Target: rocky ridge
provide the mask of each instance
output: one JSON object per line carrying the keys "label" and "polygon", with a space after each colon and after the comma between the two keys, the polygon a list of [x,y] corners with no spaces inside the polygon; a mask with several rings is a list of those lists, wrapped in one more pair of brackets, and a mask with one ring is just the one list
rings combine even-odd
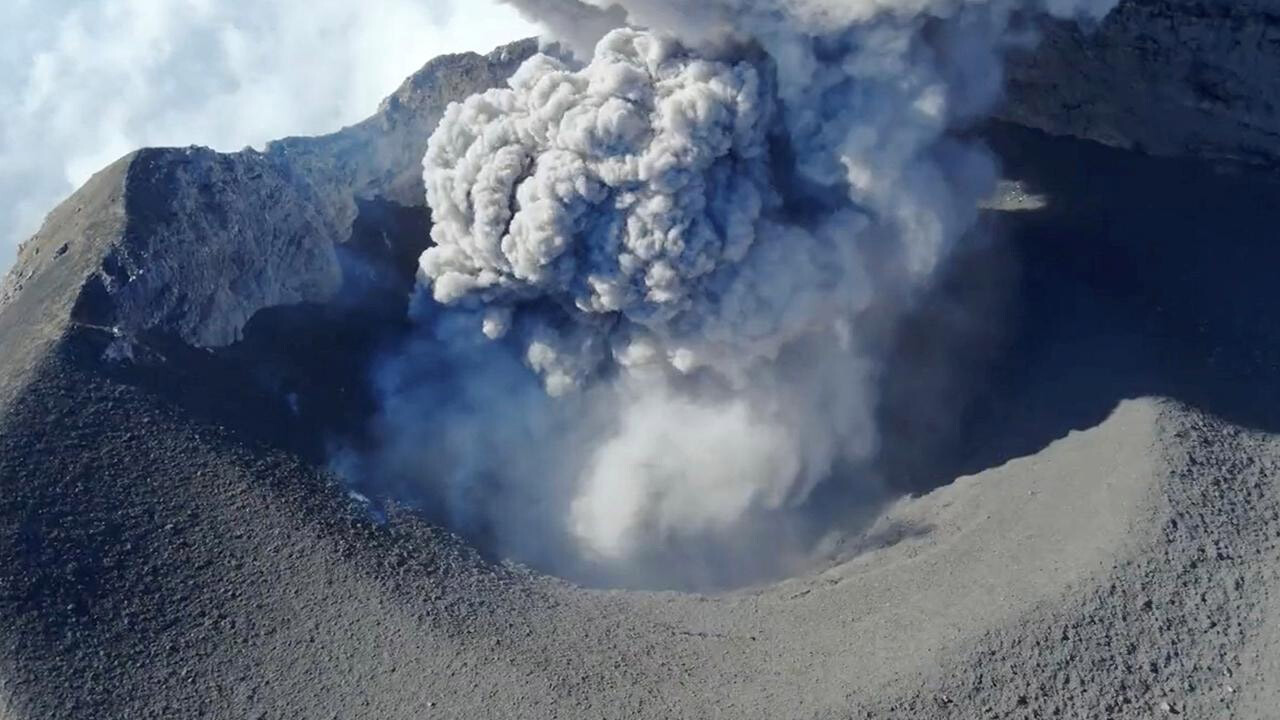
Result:
{"label": "rocky ridge", "polygon": [[[421,244],[371,247],[406,222],[427,223],[419,166],[427,138],[449,102],[502,83],[538,46],[528,40],[502,47],[487,56],[464,54],[434,59],[389,96],[370,119],[326,137],[283,139],[257,151],[221,154],[202,148],[140,150],[102,172],[121,176],[122,191],[112,212],[125,222],[89,244],[62,231],[54,217],[87,211],[73,196],[19,252],[17,263],[0,286],[1,307],[70,252],[90,247],[100,266],[80,293],[80,319],[131,335],[155,329],[171,333],[198,347],[222,347],[241,339],[245,323],[261,308],[332,300],[344,284],[344,245],[363,232],[363,254],[407,256],[421,250]],[[1280,40],[1280,0],[1124,0],[1098,27],[1083,28],[1070,22],[1042,25],[1035,51],[1011,53],[1007,99],[998,117],[1029,127],[1157,154],[1188,155],[1271,163],[1280,158]]]}
{"label": "rocky ridge", "polygon": [[[489,55],[440,58],[409,80],[370,120],[326,138],[281,140],[263,151],[222,155],[199,149],[139,151],[105,169],[56,210],[23,251],[0,299],[0,717],[665,717],[804,718],[1271,717],[1280,689],[1280,471],[1280,334],[1270,278],[1280,193],[1272,176],[1245,167],[1156,159],[999,126],[989,136],[1018,189],[1038,202],[993,215],[997,254],[1010,257],[1011,337],[1000,345],[983,400],[957,424],[972,433],[934,472],[938,481],[886,508],[881,522],[834,553],[826,569],[783,582],[721,595],[589,591],[480,558],[449,535],[405,514],[378,525],[323,469],[323,432],[310,417],[359,417],[358,372],[375,342],[362,329],[396,315],[428,222],[418,175],[423,142],[446,102],[499,83],[534,46],[524,42]],[[1130,147],[1167,127],[1053,120],[1052,61],[1015,69],[1012,105],[1047,128]],[[1218,3],[1129,1],[1122,11],[1175,13],[1178,28],[1216,28]],[[1241,157],[1239,141],[1142,143],[1150,151]],[[1153,63],[1150,76],[1174,96],[1185,80],[1175,67]],[[1121,85],[1095,100],[1094,118],[1130,102]]]}
{"label": "rocky ridge", "polygon": [[1034,50],[1014,52],[1008,75],[1008,100],[1001,111],[1003,119],[1062,135],[1069,135],[1161,155],[1189,155],[1234,159],[1270,165],[1280,162],[1280,46],[1280,0],[1123,0],[1098,26],[1088,28],[1065,22],[1044,25]]}
{"label": "rocky ridge", "polygon": [[[169,333],[196,347],[222,347],[241,339],[245,323],[261,308],[332,300],[343,284],[344,273],[337,248],[363,234],[377,237],[396,208],[424,209],[421,162],[430,132],[450,102],[500,84],[537,48],[531,40],[508,45],[487,56],[468,54],[447,56],[431,61],[385,100],[372,118],[328,136],[286,139],[270,143],[262,153],[252,149],[224,154],[198,147],[144,149],[131,154],[99,173],[87,186],[116,188],[108,198],[81,190],[56,210],[41,230],[19,249],[17,261],[0,289],[0,308],[52,274],[65,274],[66,254],[98,267],[74,298],[76,320],[113,329],[123,337],[154,331]],[[115,217],[119,221],[88,235],[75,223],[79,217]],[[364,206],[380,213],[361,229],[357,221]]]}

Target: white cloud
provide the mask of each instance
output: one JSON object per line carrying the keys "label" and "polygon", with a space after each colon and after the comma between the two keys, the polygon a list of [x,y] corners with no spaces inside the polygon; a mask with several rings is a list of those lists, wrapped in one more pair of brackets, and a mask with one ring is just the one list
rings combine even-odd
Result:
{"label": "white cloud", "polygon": [[9,268],[17,244],[31,235],[49,210],[98,169],[135,148],[148,145],[207,145],[229,151],[282,136],[328,132],[363,118],[407,76],[435,55],[465,50],[486,51],[499,44],[536,33],[515,11],[487,0],[379,0],[373,4],[351,0],[4,0],[0,16],[0,163],[0,272]]}

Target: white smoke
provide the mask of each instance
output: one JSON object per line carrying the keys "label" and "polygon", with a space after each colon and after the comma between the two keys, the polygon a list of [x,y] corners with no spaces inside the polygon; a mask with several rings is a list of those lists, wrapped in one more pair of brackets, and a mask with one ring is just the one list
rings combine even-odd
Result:
{"label": "white smoke", "polygon": [[[389,372],[387,425],[396,472],[437,480],[446,514],[504,551],[577,576],[620,582],[688,583],[730,577],[741,563],[749,576],[792,550],[777,532],[806,534],[801,511],[822,483],[844,483],[874,494],[876,384],[886,330],[930,282],[976,217],[978,201],[991,191],[996,174],[986,153],[950,132],[990,108],[1000,89],[1000,54],[1016,10],[1046,10],[1057,15],[1102,14],[1113,3],[1096,0],[715,0],[694,4],[672,0],[602,2],[640,28],[604,34],[585,67],[541,54],[524,64],[508,85],[452,106],[432,138],[424,165],[434,244],[421,258],[421,279],[435,301],[419,298],[417,318],[430,343],[418,343]],[[517,1],[553,27],[577,10],[593,22],[610,15],[574,0]]]}

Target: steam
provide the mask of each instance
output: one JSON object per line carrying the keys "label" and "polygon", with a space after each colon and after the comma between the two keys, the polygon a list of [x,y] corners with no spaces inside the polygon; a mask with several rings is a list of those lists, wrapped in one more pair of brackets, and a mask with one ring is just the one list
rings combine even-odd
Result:
{"label": "steam", "polygon": [[811,523],[814,493],[824,485],[842,485],[846,494],[875,497],[876,389],[888,334],[975,222],[978,203],[994,187],[995,171],[985,151],[950,132],[987,110],[999,92],[999,55],[1017,10],[1045,10],[1058,15],[1098,15],[1113,3],[1094,0],[829,0],[637,0],[591,7],[574,0],[513,2],[553,27],[573,28],[576,50],[603,19],[625,16],[633,26],[604,33],[585,65],[543,54],[528,61],[508,84],[451,107],[430,142],[424,166],[434,245],[422,255],[417,339],[384,371],[384,444],[376,473],[427,488],[432,509],[494,547],[560,573],[603,583],[679,585],[732,582],[781,570],[831,529]]}

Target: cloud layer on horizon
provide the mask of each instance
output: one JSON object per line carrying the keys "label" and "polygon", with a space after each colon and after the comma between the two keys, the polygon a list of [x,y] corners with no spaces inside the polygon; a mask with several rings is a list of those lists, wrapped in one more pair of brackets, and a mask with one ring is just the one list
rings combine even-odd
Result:
{"label": "cloud layer on horizon", "polygon": [[204,144],[220,150],[234,150],[283,136],[328,132],[366,117],[407,76],[435,55],[466,50],[483,50],[536,32],[512,10],[484,0],[381,0],[375,12],[346,0],[9,0],[0,29],[0,94],[9,101],[0,109],[0,274],[8,270],[18,244],[34,233],[47,212],[100,168],[139,146]]}

